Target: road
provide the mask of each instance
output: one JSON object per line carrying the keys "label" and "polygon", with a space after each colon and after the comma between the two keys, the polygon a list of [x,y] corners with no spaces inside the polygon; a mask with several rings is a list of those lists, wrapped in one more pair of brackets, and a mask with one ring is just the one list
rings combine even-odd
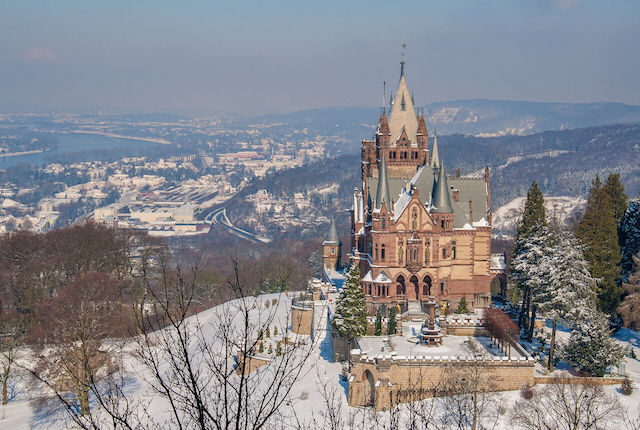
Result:
{"label": "road", "polygon": [[252,242],[257,243],[268,243],[270,240],[263,238],[232,225],[226,214],[226,208],[218,208],[213,211],[206,216],[205,219],[206,222],[211,222],[212,227],[215,225],[221,225],[233,234],[239,237]]}

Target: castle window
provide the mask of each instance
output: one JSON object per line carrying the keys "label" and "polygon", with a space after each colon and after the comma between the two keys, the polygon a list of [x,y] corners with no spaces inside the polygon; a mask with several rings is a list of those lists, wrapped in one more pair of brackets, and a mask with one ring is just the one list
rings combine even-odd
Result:
{"label": "castle window", "polygon": [[383,230],[386,229],[386,219],[384,216],[382,219],[382,228]]}
{"label": "castle window", "polygon": [[452,249],[452,259],[456,259],[456,246],[453,246]]}
{"label": "castle window", "polygon": [[443,220],[441,220],[441,228],[444,229],[445,227],[445,221]]}
{"label": "castle window", "polygon": [[385,247],[384,243],[381,247],[381,260],[384,261],[385,259]]}
{"label": "castle window", "polygon": [[443,259],[446,258],[446,248],[443,248],[442,251],[442,257]]}
{"label": "castle window", "polygon": [[371,285],[369,285],[368,288],[368,294],[370,297],[371,293]]}
{"label": "castle window", "polygon": [[413,261],[417,261],[418,257],[417,259],[417,249],[413,249]]}
{"label": "castle window", "polygon": [[440,284],[440,292],[441,294],[444,293],[444,284],[442,281]]}
{"label": "castle window", "polygon": [[334,255],[335,253],[335,248],[332,247],[331,250],[331,255]]}
{"label": "castle window", "polygon": [[375,251],[374,260],[378,260],[378,247],[376,244],[375,249]]}

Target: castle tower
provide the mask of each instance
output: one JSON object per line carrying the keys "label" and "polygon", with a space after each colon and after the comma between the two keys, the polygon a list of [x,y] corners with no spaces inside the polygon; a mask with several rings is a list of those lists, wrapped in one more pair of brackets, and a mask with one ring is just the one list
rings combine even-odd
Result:
{"label": "castle tower", "polygon": [[341,244],[334,218],[332,218],[328,232],[323,243],[323,261],[325,269],[338,270],[339,268],[341,256]]}

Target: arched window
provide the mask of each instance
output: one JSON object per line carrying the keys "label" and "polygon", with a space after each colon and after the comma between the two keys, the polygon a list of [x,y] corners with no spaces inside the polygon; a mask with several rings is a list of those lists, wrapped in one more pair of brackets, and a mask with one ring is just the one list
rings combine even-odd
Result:
{"label": "arched window", "polygon": [[386,219],[384,216],[382,219],[381,227],[384,231],[386,228]]}
{"label": "arched window", "polygon": [[374,260],[376,260],[377,262],[378,258],[378,245],[376,245],[375,248]]}
{"label": "arched window", "polygon": [[381,260],[384,261],[385,261],[385,246],[383,243],[381,246]]}
{"label": "arched window", "polygon": [[446,257],[446,248],[443,248],[442,251],[442,258],[445,259]]}

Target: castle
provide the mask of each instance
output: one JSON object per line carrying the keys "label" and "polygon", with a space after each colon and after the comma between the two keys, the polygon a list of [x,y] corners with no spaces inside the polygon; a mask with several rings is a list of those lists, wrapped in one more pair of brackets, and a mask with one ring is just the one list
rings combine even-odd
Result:
{"label": "castle", "polygon": [[[361,170],[362,188],[354,190],[351,212],[351,247],[348,256],[352,264],[357,264],[363,275],[362,285],[366,297],[369,313],[374,314],[380,307],[384,315],[392,307],[397,307],[401,313],[424,313],[428,298],[433,297],[444,307],[455,307],[464,296],[470,309],[487,307],[490,303],[492,279],[499,286],[503,277],[502,256],[491,255],[491,228],[492,218],[488,167],[479,175],[462,176],[458,168],[453,176],[446,169],[444,160],[439,157],[437,137],[434,133],[431,146],[424,115],[415,113],[413,96],[406,83],[403,60],[395,98],[391,95],[389,115],[384,107],[380,115],[374,139],[361,141]],[[339,268],[341,245],[333,219],[323,247],[325,272],[330,281],[340,279]]]}

